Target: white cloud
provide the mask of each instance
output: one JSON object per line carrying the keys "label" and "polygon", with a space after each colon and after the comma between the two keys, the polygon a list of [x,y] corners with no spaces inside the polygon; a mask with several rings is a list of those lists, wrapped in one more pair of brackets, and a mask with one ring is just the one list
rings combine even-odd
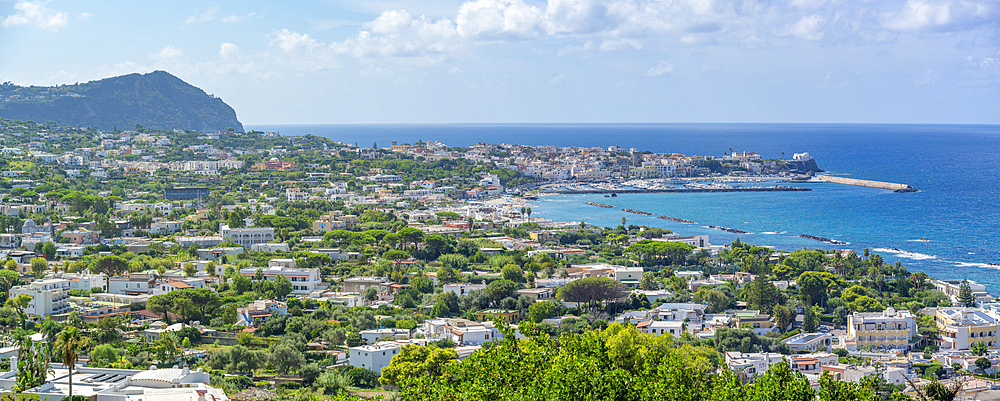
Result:
{"label": "white cloud", "polygon": [[600,46],[600,50],[605,52],[636,49],[634,50],[641,50],[642,46],[642,42],[632,39],[618,39],[614,40],[606,40],[602,42]]}
{"label": "white cloud", "polygon": [[797,36],[804,39],[811,40],[817,40],[822,39],[824,32],[822,30],[826,21],[822,16],[816,15],[809,15],[802,18],[787,29],[786,34]]}
{"label": "white cloud", "polygon": [[559,56],[563,56],[576,53],[584,53],[589,51],[594,48],[594,44],[591,40],[587,40],[586,42],[581,45],[577,46],[572,45],[568,45],[562,49],[557,53]]}
{"label": "white cloud", "polygon": [[9,15],[0,22],[0,26],[5,28],[15,26],[33,23],[40,28],[55,31],[68,24],[68,14],[50,11],[46,6],[47,1],[40,1],[36,2],[21,0],[14,5],[14,9],[18,11],[16,14]]}
{"label": "white cloud", "polygon": [[239,49],[237,45],[230,43],[221,43],[219,54],[221,58],[226,59],[231,59],[235,57],[239,54]]}
{"label": "white cloud", "polygon": [[458,67],[453,67],[449,69],[448,73],[453,75],[457,74],[461,74],[463,71]]}
{"label": "white cloud", "polygon": [[413,23],[413,18],[409,13],[403,10],[386,10],[375,20],[365,25],[365,27],[370,29],[373,33],[380,34],[396,34],[410,27]]}
{"label": "white cloud", "polygon": [[903,9],[893,13],[887,13],[884,23],[886,27],[894,30],[915,32],[920,31],[935,31],[939,32],[972,29],[985,23],[995,23],[1000,17],[1000,2],[987,0],[981,1],[973,1],[967,0],[951,1],[908,0]]}
{"label": "white cloud", "polygon": [[646,75],[650,77],[660,76],[665,74],[670,75],[674,75],[675,69],[674,65],[668,62],[660,60],[658,64],[648,70]]}
{"label": "white cloud", "polygon": [[559,85],[565,82],[567,78],[563,75],[558,73],[555,73],[552,78],[549,82],[550,85]]}
{"label": "white cloud", "polygon": [[166,46],[157,53],[150,56],[153,59],[157,61],[162,62],[173,60],[178,58],[183,55],[182,51],[170,45]]}
{"label": "white cloud", "polygon": [[186,24],[205,22],[213,20],[215,17],[215,13],[221,8],[217,5],[212,5],[204,12],[200,14],[190,16],[183,22]]}
{"label": "white cloud", "polygon": [[462,4],[459,9],[456,24],[458,33],[467,38],[486,40],[521,40],[540,37],[544,31],[543,26],[543,12],[535,6],[530,6],[519,0],[477,0]]}
{"label": "white cloud", "polygon": [[273,46],[276,45],[285,52],[293,52],[301,50],[311,50],[319,45],[316,41],[307,34],[300,34],[285,29],[283,29],[271,35],[271,40],[269,44]]}
{"label": "white cloud", "polygon": [[231,15],[223,18],[221,22],[228,23],[236,23],[241,22],[254,17],[258,15],[256,12],[251,12],[246,15]]}
{"label": "white cloud", "polygon": [[92,15],[91,13],[87,12],[81,12],[77,17],[78,20],[88,20]]}
{"label": "white cloud", "polygon": [[[1000,0],[868,0],[861,2],[838,0],[792,0],[785,2],[756,2],[752,0],[548,0],[541,4],[539,0],[466,0],[456,7],[454,18],[433,18],[400,8],[385,9],[375,19],[363,24],[358,33],[327,45],[294,31],[283,30],[271,36],[271,42],[287,52],[296,49],[318,50],[325,47],[331,52],[315,52],[316,57],[350,56],[357,58],[401,58],[427,64],[439,63],[476,47],[502,42],[536,42],[536,53],[566,55],[588,52],[657,49],[674,44],[731,46],[751,49],[781,45],[794,41],[823,41],[840,44],[885,42],[898,39],[897,31],[970,30],[983,23],[1000,19]],[[558,50],[546,49],[545,45],[564,40],[573,43]],[[341,21],[329,26],[342,26],[350,22]]]}

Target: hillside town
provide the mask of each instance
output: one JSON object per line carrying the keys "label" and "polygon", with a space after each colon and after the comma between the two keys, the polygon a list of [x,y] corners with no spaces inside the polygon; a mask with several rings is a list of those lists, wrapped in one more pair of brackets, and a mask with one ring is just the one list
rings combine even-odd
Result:
{"label": "hillside town", "polygon": [[[788,369],[808,387],[836,386],[830,380],[888,395],[920,399],[935,388],[950,390],[955,399],[1000,400],[1000,304],[982,284],[966,280],[939,280],[888,262],[868,250],[780,249],[742,242],[714,243],[710,237],[645,226],[598,227],[585,221],[555,221],[532,215],[533,188],[540,183],[734,175],[802,174],[819,169],[807,153],[767,160],[757,153],[728,150],[723,156],[690,156],[619,149],[480,144],[460,149],[434,141],[362,147],[313,136],[285,137],[275,133],[160,131],[140,128],[110,131],[0,119],[0,224],[0,280],[5,290],[0,311],[0,390],[47,399],[81,396],[96,401],[180,399],[204,400],[309,399],[350,396],[416,399],[429,385],[442,392],[460,384],[464,372],[484,368],[529,342],[549,358],[546,369],[573,367],[563,355],[574,341],[600,343],[608,349],[664,347],[701,375],[736,375],[735,386],[771,379],[774,369]],[[526,356],[512,371],[539,368]]]}

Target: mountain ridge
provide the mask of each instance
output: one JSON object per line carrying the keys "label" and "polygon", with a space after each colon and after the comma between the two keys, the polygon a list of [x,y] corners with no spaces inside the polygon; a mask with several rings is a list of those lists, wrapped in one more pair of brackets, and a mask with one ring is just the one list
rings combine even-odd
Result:
{"label": "mountain ridge", "polygon": [[208,94],[202,90],[165,71],[158,70],[145,74],[135,73],[92,81],[80,84],[51,86],[18,86],[8,82],[0,85],[0,118],[41,122],[52,121],[62,124],[82,126],[95,126],[101,129],[131,129],[137,124],[147,128],[162,129],[179,129],[206,132],[233,130],[243,132],[243,126],[237,118],[235,110],[219,98]]}

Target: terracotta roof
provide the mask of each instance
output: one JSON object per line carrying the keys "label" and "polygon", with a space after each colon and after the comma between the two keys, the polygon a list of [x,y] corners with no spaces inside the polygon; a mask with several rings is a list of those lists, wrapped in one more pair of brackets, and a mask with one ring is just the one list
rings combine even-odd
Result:
{"label": "terracotta roof", "polygon": [[175,287],[175,288],[182,289],[194,288],[195,287],[187,283],[178,281],[171,281],[166,284],[171,285]]}

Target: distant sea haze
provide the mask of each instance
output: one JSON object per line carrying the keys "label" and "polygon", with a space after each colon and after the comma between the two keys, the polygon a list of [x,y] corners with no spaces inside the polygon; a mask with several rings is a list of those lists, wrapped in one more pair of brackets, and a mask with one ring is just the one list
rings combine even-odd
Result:
{"label": "distant sea haze", "polygon": [[[921,191],[913,194],[834,184],[803,184],[815,190],[807,192],[662,194],[623,194],[613,200],[597,195],[564,195],[541,198],[534,209],[535,215],[559,221],[585,221],[603,226],[615,226],[625,216],[631,224],[665,227],[683,234],[709,234],[712,243],[721,244],[739,240],[786,250],[808,248],[869,250],[881,254],[888,263],[901,262],[912,271],[923,271],[938,279],[971,279],[987,285],[990,293],[1000,293],[1000,270],[986,263],[1000,263],[1000,199],[1000,125],[825,124],[485,124],[393,125],[291,125],[251,126],[247,129],[277,131],[284,135],[316,135],[365,147],[434,140],[453,146],[469,146],[478,142],[534,145],[619,147],[666,153],[721,156],[728,151],[758,152],[765,158],[790,157],[793,153],[810,152],[827,174],[908,184]],[[623,207],[695,221],[698,225],[688,225],[622,212]],[[849,242],[841,247],[797,237],[802,233]],[[753,233],[737,235],[705,227],[711,225],[734,228]],[[604,209],[583,204],[588,200],[615,205],[615,209]]]}

